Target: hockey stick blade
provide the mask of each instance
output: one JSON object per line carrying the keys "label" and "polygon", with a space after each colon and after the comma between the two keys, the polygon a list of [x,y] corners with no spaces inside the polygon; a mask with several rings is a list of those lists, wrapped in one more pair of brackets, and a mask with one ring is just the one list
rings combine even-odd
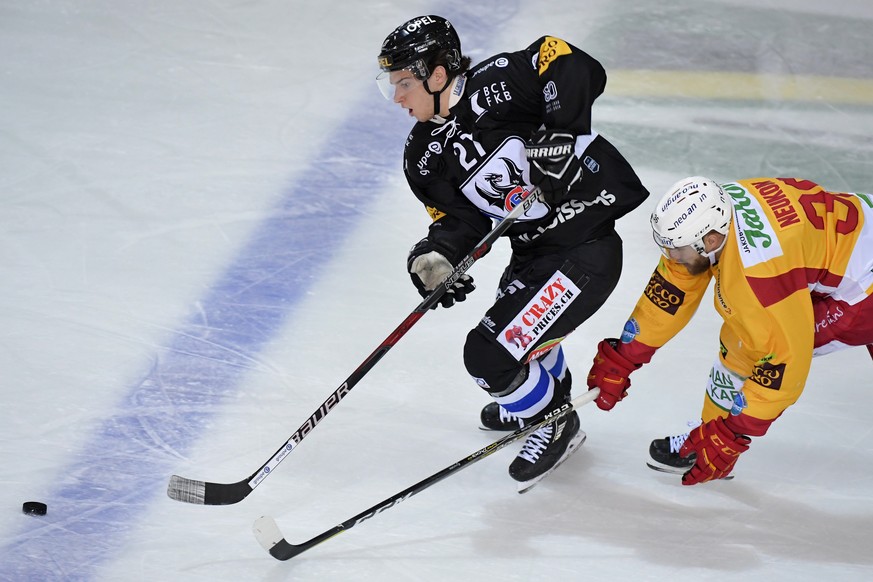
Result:
{"label": "hockey stick blade", "polygon": [[218,483],[194,480],[173,474],[168,484],[167,493],[172,500],[201,505],[228,505],[238,503],[247,497],[276,467],[389,351],[425,313],[437,304],[442,297],[452,286],[474,263],[488,252],[495,241],[531,207],[538,198],[539,190],[535,188],[531,193],[525,190],[512,209],[458,264],[442,283],[429,294],[323,403],[273,455],[269,460],[247,478],[235,483]]}
{"label": "hockey stick blade", "polygon": [[253,532],[260,545],[278,560],[286,561],[339,534],[395,506],[457,472],[489,456],[510,444],[580,407],[596,399],[600,391],[597,387],[553,411],[540,421],[511,433],[413,485],[301,544],[291,544],[284,537],[274,519],[269,516],[261,516],[253,523]]}
{"label": "hockey stick blade", "polygon": [[230,484],[212,483],[190,479],[173,474],[168,484],[167,495],[174,500],[187,503],[206,505],[228,505],[237,503],[243,500],[254,489],[248,485],[249,479]]}

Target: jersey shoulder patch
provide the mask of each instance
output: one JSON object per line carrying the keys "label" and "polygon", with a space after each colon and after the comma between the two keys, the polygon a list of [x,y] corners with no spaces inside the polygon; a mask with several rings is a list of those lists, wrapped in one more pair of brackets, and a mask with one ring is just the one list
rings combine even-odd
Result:
{"label": "jersey shoulder patch", "polygon": [[540,45],[538,57],[538,74],[541,76],[546,72],[551,64],[558,58],[564,55],[570,55],[572,51],[568,43],[556,37],[546,36]]}
{"label": "jersey shoulder patch", "polygon": [[426,206],[426,209],[433,222],[435,222],[446,215],[445,213],[432,206]]}

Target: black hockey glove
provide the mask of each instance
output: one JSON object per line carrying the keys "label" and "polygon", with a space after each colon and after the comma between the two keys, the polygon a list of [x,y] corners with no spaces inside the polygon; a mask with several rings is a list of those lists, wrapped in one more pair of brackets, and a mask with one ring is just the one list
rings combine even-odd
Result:
{"label": "black hockey glove", "polygon": [[[407,261],[407,268],[420,295],[425,298],[453,272],[454,268],[448,260],[427,237],[420,241],[410,250]],[[438,302],[445,308],[451,307],[456,301],[461,302],[465,300],[468,293],[476,289],[472,277],[464,274],[454,281]],[[436,303],[431,309],[436,309]]]}
{"label": "black hockey glove", "polygon": [[531,183],[541,189],[543,201],[551,205],[557,204],[565,197],[573,183],[580,179],[582,173],[580,160],[574,153],[576,136],[566,131],[550,130],[542,130],[535,133],[526,145],[526,155],[530,163]]}

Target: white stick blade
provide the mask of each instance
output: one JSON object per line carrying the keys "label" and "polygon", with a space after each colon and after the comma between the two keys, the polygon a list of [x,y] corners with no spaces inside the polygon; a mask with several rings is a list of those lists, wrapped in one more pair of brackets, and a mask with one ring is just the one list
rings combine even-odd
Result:
{"label": "white stick blade", "polygon": [[177,475],[173,475],[170,480],[168,485],[167,494],[171,499],[178,501],[195,504],[205,504],[205,482],[188,479]]}
{"label": "white stick blade", "polygon": [[271,549],[284,539],[284,537],[273,518],[269,516],[263,516],[255,520],[253,526],[253,530],[255,537],[262,547],[269,552]]}

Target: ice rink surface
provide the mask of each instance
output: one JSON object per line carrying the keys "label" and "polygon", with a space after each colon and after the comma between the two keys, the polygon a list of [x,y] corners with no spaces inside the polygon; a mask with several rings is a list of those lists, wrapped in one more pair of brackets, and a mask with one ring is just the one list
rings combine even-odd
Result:
{"label": "ice rink surface", "polygon": [[[381,98],[373,82],[379,45],[390,30],[413,15],[436,12],[453,20],[474,62],[504,50],[518,50],[545,33],[566,38],[603,62],[611,80],[594,109],[595,126],[625,153],[655,197],[677,178],[696,173],[723,180],[760,176],[803,176],[838,191],[873,191],[873,5],[868,1],[789,0],[381,2],[46,0],[0,4],[0,202],[0,311],[0,444],[0,580],[198,581],[371,580],[873,580],[873,437],[867,403],[873,362],[862,348],[815,359],[805,394],[739,461],[734,480],[689,488],[644,466],[650,439],[684,431],[686,421],[698,415],[707,373],[716,354],[719,321],[708,299],[691,325],[634,376],[630,397],[609,414],[588,405],[579,413],[589,438],[580,452],[531,492],[520,497],[505,470],[519,446],[510,447],[289,562],[276,562],[254,540],[250,524],[261,515],[273,515],[291,543],[305,541],[478,449],[497,437],[477,429],[479,408],[488,400],[462,369],[463,338],[485,311],[509,251],[505,243],[470,270],[480,288],[464,305],[428,313],[245,501],[225,508],[172,502],[164,493],[171,474],[217,482],[237,482],[259,467],[420,302],[405,273],[406,250],[425,233],[428,217],[406,188],[399,161],[410,121],[402,110]],[[618,334],[658,259],[647,228],[652,200],[618,224],[627,252],[621,283],[606,305],[563,344],[576,378],[585,377],[597,340]],[[44,518],[21,514],[27,499],[49,504]]]}

